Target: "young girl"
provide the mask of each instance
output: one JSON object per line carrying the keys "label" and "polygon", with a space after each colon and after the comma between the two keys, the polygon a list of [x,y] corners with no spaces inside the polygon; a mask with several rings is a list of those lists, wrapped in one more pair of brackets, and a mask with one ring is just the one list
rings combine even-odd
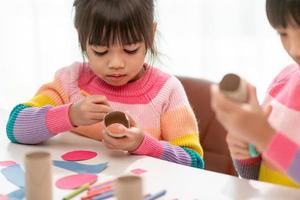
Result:
{"label": "young girl", "polygon": [[[226,98],[219,90],[217,86],[211,87],[212,97],[212,106],[219,120],[229,132],[227,139],[228,145],[237,170],[240,176],[294,187],[299,187],[300,181],[300,86],[300,0],[267,0],[266,7],[267,15],[271,24],[279,34],[283,45],[288,54],[293,58],[296,64],[291,64],[282,70],[270,86],[263,105],[264,109],[263,111],[259,105],[254,87],[249,85],[249,101],[246,105],[233,102]],[[262,153],[262,156],[251,158],[248,153],[248,143],[255,145],[258,151]]]}
{"label": "young girl", "polygon": [[[133,154],[146,155],[198,168],[203,168],[203,152],[199,142],[197,122],[182,85],[174,76],[167,74],[145,63],[145,57],[147,52],[155,55],[154,36],[156,25],[154,21],[154,0],[75,0],[74,4],[75,10],[75,27],[78,32],[79,40],[83,54],[87,57],[88,63],[75,63],[58,71],[53,82],[43,85],[30,101],[16,106],[11,113],[7,126],[7,136],[13,142],[27,144],[34,144],[42,142],[64,131],[72,131],[96,140],[102,140],[108,148],[127,151]],[[118,110],[129,113],[135,122],[133,127],[120,130],[125,132],[127,137],[118,139],[108,136],[103,130],[103,115],[113,110]]]}

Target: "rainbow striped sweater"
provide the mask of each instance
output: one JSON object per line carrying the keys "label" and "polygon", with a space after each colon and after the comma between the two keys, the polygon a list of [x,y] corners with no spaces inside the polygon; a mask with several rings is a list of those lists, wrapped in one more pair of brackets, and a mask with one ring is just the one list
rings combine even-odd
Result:
{"label": "rainbow striped sweater", "polygon": [[245,160],[235,160],[234,162],[237,170],[240,175],[245,178],[257,179],[263,181],[299,188],[300,184],[300,105],[300,69],[298,65],[294,64],[285,68],[274,80],[268,90],[268,92],[263,105],[270,105],[273,107],[272,112],[269,118],[269,121],[273,127],[277,130],[277,134],[273,138],[266,151],[261,156]]}
{"label": "rainbow striped sweater", "polygon": [[73,127],[68,116],[70,105],[83,97],[83,93],[91,95],[105,95],[113,109],[129,113],[146,134],[140,146],[131,154],[146,155],[181,164],[199,168],[204,168],[203,151],[199,141],[199,136],[196,118],[190,105],[184,90],[181,84],[177,78],[163,72],[158,69],[145,64],[146,71],[140,79],[122,86],[116,87],[109,85],[95,75],[90,69],[87,63],[75,63],[70,66],[62,69],[57,72],[53,82],[43,85],[32,99],[28,102],[17,105],[11,112],[7,126],[7,136],[14,143],[33,144],[40,143],[64,131],[72,131],[78,134],[100,141],[102,137],[103,123],[101,122],[88,126]]}

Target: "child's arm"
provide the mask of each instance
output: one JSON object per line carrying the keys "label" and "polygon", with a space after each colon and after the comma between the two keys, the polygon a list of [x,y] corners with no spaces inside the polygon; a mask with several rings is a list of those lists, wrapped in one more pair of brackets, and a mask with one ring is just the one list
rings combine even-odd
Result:
{"label": "child's arm", "polygon": [[241,160],[234,159],[233,161],[235,169],[240,177],[248,179],[251,179],[258,180],[259,173],[261,162],[261,157],[259,154],[259,156]]}
{"label": "child's arm", "polygon": [[71,66],[60,70],[56,73],[54,81],[48,84],[43,85],[32,99],[25,103],[17,105],[12,111],[8,120],[6,129],[8,138],[13,142],[17,143],[32,144],[40,143],[61,132],[70,130],[73,127],[69,117],[70,99],[70,92],[72,92],[73,98],[77,87],[77,81],[81,66],[78,63]]}
{"label": "child's arm", "polygon": [[235,169],[239,175],[243,178],[252,179],[257,180],[258,178],[261,161],[261,156],[251,157],[249,153],[249,147],[248,143],[243,141],[238,137],[237,138],[234,134],[228,133],[226,137],[226,142],[227,142],[230,155],[233,160],[234,165]]}
{"label": "child's arm", "polygon": [[132,153],[146,155],[177,163],[204,169],[203,151],[199,141],[199,135],[197,121],[193,112],[181,83],[176,78],[171,78],[170,82],[165,84],[171,85],[167,95],[168,101],[166,103],[164,111],[161,115],[161,124],[162,140],[160,141],[146,134],[139,148]]}
{"label": "child's arm", "polygon": [[[300,163],[300,145],[295,143],[283,134],[278,133],[273,136],[271,141],[266,148],[262,156],[271,162],[279,169],[288,176],[296,182],[300,184],[300,175],[299,171]],[[234,164],[240,176],[244,178],[249,178],[253,179],[258,178],[258,171],[260,167],[261,160],[261,156],[257,157],[244,160],[234,160]]]}
{"label": "child's arm", "polygon": [[219,120],[227,130],[246,141],[255,145],[260,152],[263,152],[263,156],[284,172],[296,182],[300,183],[300,175],[299,171],[300,161],[300,145],[294,142],[283,134],[276,132],[269,123],[263,111],[258,104],[256,97],[255,91],[252,87],[250,91],[252,99],[249,104],[241,105],[228,101],[222,94],[218,92],[217,87],[212,87],[212,106],[216,113]]}
{"label": "child's arm", "polygon": [[61,85],[57,79],[53,82],[45,85],[41,87],[41,88],[33,99],[25,103],[17,105],[12,111],[9,118],[6,129],[8,138],[13,142],[18,143],[31,144],[35,144],[44,141],[58,133],[69,130],[73,127],[69,119],[69,114],[68,114],[70,105],[69,100]]}

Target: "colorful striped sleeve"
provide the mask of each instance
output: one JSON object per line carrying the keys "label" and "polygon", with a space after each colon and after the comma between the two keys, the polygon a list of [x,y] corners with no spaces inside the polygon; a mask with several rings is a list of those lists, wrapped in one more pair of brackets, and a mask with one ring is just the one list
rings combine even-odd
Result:
{"label": "colorful striped sleeve", "polygon": [[40,143],[61,132],[69,130],[73,127],[69,119],[69,115],[68,114],[70,106],[68,96],[63,87],[63,85],[58,72],[57,75],[52,83],[46,84],[40,88],[36,95],[29,101],[25,103],[17,105],[10,114],[6,127],[7,135],[10,140],[15,143],[31,144],[35,144]]}
{"label": "colorful striped sleeve", "polygon": [[240,177],[248,179],[251,179],[258,180],[260,167],[262,158],[260,157],[262,156],[258,156],[256,157],[243,160],[233,160],[234,165],[235,169]]}
{"label": "colorful striped sleeve", "polygon": [[281,133],[277,133],[272,139],[272,140],[267,149],[263,154],[263,156],[284,172],[297,183],[300,183],[300,173],[299,169],[300,165],[300,146],[288,138],[283,134]]}
{"label": "colorful striped sleeve", "polygon": [[184,90],[180,82],[175,77],[171,77],[166,84],[169,84],[169,87],[165,87],[167,91],[162,95],[167,97],[167,101],[165,105],[164,111],[161,115],[161,124],[162,140],[160,141],[148,135],[146,135],[140,147],[133,153],[151,156],[176,163],[190,166],[198,168],[204,168],[203,151],[199,141],[199,136],[197,122],[193,111],[189,103]]}

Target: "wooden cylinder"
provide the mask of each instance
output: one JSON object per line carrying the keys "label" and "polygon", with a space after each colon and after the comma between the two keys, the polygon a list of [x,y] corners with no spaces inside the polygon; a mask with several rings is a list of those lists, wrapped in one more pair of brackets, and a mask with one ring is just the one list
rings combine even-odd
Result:
{"label": "wooden cylinder", "polygon": [[118,200],[143,200],[143,191],[142,178],[138,176],[130,175],[126,175],[128,176],[122,176],[116,179],[115,183],[114,187],[115,186],[114,190],[115,196]]}
{"label": "wooden cylinder", "polygon": [[26,188],[25,186],[26,192],[26,199],[29,200],[52,200],[52,162],[50,153],[46,152],[34,152],[26,155],[25,160],[25,174]]}

